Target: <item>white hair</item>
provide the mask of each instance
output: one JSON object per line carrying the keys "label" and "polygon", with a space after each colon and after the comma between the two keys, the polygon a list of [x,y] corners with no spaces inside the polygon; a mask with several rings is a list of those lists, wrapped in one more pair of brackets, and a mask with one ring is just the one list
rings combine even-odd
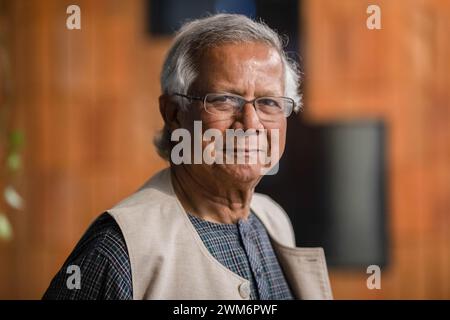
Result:
{"label": "white hair", "polygon": [[[299,88],[301,79],[298,65],[293,59],[289,58],[283,49],[287,44],[287,38],[283,38],[275,31],[262,22],[255,21],[243,15],[220,13],[185,23],[178,32],[164,62],[160,78],[161,89],[164,94],[171,94],[176,93],[187,94],[198,75],[198,64],[196,58],[201,50],[226,43],[262,42],[276,49],[279,53],[283,62],[285,95],[295,100],[297,110],[302,107],[302,96],[299,92]],[[168,161],[171,149],[170,132],[169,128],[165,125],[160,134],[155,137],[154,143],[160,156]],[[185,105],[180,101],[181,106]]]}

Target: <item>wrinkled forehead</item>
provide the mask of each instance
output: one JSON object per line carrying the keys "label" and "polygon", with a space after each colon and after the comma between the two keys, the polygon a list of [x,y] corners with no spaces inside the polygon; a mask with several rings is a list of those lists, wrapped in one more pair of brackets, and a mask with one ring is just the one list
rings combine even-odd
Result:
{"label": "wrinkled forehead", "polygon": [[284,87],[284,68],[280,54],[277,49],[264,43],[256,42],[250,42],[246,43],[230,43],[218,45],[204,50],[199,57],[197,62],[198,68],[198,76],[194,84],[194,88],[201,90],[219,90],[223,91],[229,88],[235,91],[245,91],[249,90],[260,91],[266,91],[281,94]]}

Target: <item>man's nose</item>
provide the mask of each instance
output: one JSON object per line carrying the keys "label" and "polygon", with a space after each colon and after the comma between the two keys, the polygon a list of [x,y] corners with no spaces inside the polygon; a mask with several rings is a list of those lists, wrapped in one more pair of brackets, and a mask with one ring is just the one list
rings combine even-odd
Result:
{"label": "man's nose", "polygon": [[240,115],[240,119],[239,119],[242,124],[244,130],[251,129],[262,129],[264,128],[260,120],[256,109],[255,108],[253,103],[249,102],[248,102],[243,105]]}

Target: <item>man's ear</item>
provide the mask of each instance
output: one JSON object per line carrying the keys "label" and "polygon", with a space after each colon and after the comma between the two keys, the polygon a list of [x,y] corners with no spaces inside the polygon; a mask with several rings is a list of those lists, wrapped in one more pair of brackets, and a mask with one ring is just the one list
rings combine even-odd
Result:
{"label": "man's ear", "polygon": [[166,126],[172,131],[176,129],[181,127],[179,119],[179,108],[177,104],[171,98],[171,97],[166,94],[162,94],[159,98],[159,109],[162,117]]}

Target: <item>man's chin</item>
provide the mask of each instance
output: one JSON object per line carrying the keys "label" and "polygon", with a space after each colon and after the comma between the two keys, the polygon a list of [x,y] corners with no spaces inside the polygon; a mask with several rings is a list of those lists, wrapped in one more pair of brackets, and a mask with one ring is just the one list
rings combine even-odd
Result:
{"label": "man's chin", "polygon": [[261,177],[262,167],[260,164],[216,164],[214,169],[220,170],[223,174],[227,176],[227,178],[237,182],[250,182],[258,180]]}

